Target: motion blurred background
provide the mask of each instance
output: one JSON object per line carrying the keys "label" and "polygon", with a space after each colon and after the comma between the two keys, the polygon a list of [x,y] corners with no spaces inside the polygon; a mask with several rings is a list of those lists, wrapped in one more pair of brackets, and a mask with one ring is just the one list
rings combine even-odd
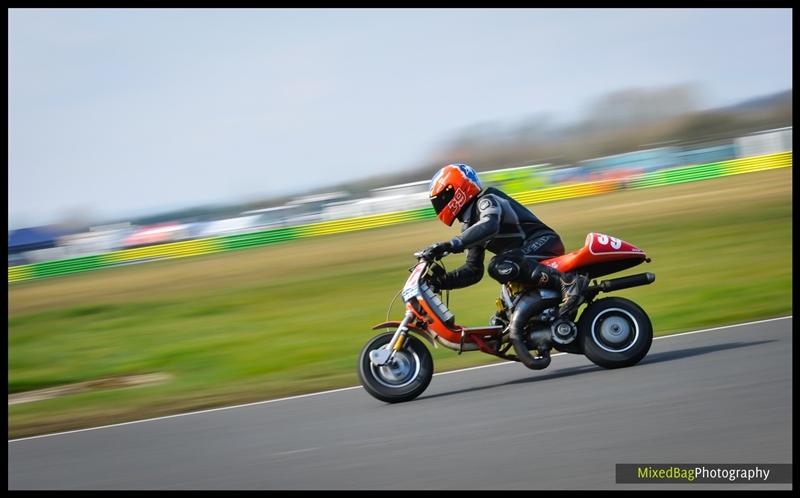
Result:
{"label": "motion blurred background", "polygon": [[[9,437],[28,435],[356,384],[355,359],[403,282],[414,251],[456,233],[434,219],[426,193],[431,175],[444,164],[463,161],[476,168],[485,186],[496,185],[524,202],[565,240],[568,250],[577,249],[591,230],[615,235],[646,250],[659,280],[652,286],[624,291],[650,312],[657,334],[791,313],[792,18],[790,9],[184,9],[9,9],[8,343]],[[459,323],[481,325],[492,314],[498,286],[487,277],[478,286],[454,293],[450,301]],[[434,352],[438,370],[490,362],[492,357]]]}

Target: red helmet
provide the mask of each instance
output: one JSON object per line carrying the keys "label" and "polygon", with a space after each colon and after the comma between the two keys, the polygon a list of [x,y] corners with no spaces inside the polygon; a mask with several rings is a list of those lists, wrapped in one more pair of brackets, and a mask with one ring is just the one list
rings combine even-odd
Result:
{"label": "red helmet", "polygon": [[432,179],[429,190],[430,199],[438,218],[450,227],[466,205],[467,205],[481,192],[482,186],[474,169],[465,164],[456,163],[448,165],[439,170]]}

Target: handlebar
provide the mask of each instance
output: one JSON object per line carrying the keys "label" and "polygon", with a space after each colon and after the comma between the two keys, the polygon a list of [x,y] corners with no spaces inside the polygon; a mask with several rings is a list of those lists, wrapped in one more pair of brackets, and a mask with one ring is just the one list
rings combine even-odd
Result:
{"label": "handlebar", "polygon": [[431,262],[440,260],[450,254],[449,252],[445,252],[440,255],[433,258],[429,257],[425,257],[424,252],[426,251],[422,250],[414,253],[415,258],[419,260],[423,260]]}

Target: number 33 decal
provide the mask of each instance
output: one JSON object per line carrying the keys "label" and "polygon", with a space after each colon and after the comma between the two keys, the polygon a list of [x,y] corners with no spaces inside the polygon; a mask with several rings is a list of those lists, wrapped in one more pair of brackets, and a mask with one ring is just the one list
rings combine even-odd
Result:
{"label": "number 33 decal", "polygon": [[[611,247],[616,250],[620,249],[621,245],[621,240],[614,237],[610,237]],[[602,234],[598,234],[597,240],[599,244],[603,245],[607,245],[609,242],[609,236]]]}

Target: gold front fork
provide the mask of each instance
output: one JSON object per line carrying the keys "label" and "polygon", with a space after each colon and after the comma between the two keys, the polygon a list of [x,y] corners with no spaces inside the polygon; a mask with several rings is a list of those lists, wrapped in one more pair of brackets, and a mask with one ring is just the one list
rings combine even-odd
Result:
{"label": "gold front fork", "polygon": [[399,351],[402,347],[404,343],[408,333],[403,333],[402,331],[400,335],[397,339],[392,349],[395,351]]}

